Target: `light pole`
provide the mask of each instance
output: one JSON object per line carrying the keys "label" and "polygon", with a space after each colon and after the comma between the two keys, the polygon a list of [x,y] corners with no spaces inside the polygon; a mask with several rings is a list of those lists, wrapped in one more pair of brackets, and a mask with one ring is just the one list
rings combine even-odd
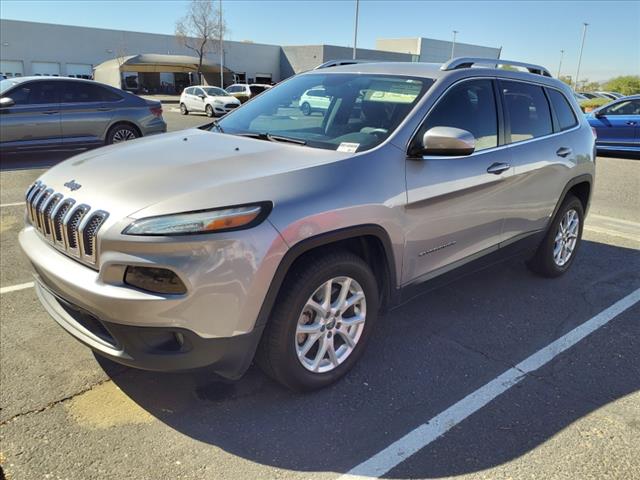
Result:
{"label": "light pole", "polygon": [[585,22],[583,24],[583,30],[580,50],[579,53],[579,57],[576,75],[574,89],[577,90],[578,86],[580,68],[581,66],[581,62],[585,40],[587,27],[589,24]]}
{"label": "light pole", "polygon": [[219,0],[219,37],[220,59],[220,88],[224,88],[224,74],[223,69],[224,71],[223,63],[224,65],[223,44],[222,18],[222,0]]}
{"label": "light pole", "polygon": [[453,30],[453,39],[451,51],[451,59],[453,59],[455,50],[456,38],[457,33],[460,33],[456,30]]}
{"label": "light pole", "polygon": [[557,77],[559,80],[561,73],[561,69],[563,60],[564,50],[560,50],[561,56],[560,54],[560,59],[559,64]]}
{"label": "light pole", "polygon": [[356,0],[355,17],[354,33],[354,37],[353,52],[352,57],[354,60],[356,59],[357,43],[358,23],[359,11],[359,0]]}

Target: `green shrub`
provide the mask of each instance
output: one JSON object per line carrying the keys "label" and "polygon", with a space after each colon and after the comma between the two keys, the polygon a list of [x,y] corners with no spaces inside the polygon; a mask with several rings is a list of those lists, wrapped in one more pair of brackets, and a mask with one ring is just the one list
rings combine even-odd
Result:
{"label": "green shrub", "polygon": [[586,100],[580,102],[580,106],[583,111],[592,110],[600,107],[613,101],[607,98],[594,98]]}

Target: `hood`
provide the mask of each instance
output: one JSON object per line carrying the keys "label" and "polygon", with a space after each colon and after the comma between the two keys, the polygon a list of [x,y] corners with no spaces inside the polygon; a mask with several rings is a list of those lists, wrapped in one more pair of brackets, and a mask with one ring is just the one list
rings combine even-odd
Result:
{"label": "hood", "polygon": [[[212,208],[262,201],[273,201],[292,181],[290,174],[353,156],[353,154],[261,140],[191,129],[139,139],[90,151],[71,158],[50,169],[40,179],[43,183],[79,203],[85,203],[93,209],[101,209],[109,212],[111,221],[127,217],[139,218],[147,216]],[[72,180],[82,186],[73,192],[63,185]]]}
{"label": "hood", "polygon": [[235,103],[239,102],[237,98],[231,95],[226,95],[228,96],[208,96],[208,100],[212,101],[219,100],[226,103],[227,102]]}

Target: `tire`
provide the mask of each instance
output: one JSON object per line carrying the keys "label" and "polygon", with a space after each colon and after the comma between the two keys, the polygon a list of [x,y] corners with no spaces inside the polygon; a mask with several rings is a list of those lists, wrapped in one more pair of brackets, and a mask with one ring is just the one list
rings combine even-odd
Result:
{"label": "tire", "polygon": [[189,113],[188,109],[187,109],[185,104],[183,103],[181,103],[180,106],[180,113],[183,115],[188,115]]}
{"label": "tire", "polygon": [[306,116],[309,116],[312,112],[310,105],[308,102],[304,102],[300,107],[301,112]]}
{"label": "tire", "polygon": [[[376,280],[369,266],[360,257],[348,252],[335,252],[308,258],[294,268],[286,277],[257,351],[256,361],[265,373],[286,387],[298,391],[311,391],[328,386],[342,377],[352,368],[364,351],[376,321],[379,307],[379,294]],[[317,300],[316,306],[322,307],[322,297],[315,296],[319,291],[321,296],[330,280],[333,307],[340,305],[339,292],[346,291],[346,302],[353,302],[353,306],[346,309],[342,315],[333,316],[334,308],[324,317],[319,311],[308,308],[309,301]],[[300,333],[300,327],[314,329],[314,333]],[[312,345],[306,354],[299,355],[308,342]],[[333,346],[320,354],[322,345]],[[352,347],[347,344],[345,335],[351,337]],[[320,358],[315,372],[313,365]]]}
{"label": "tire", "polygon": [[[542,276],[550,278],[557,277],[563,274],[571,267],[581,243],[584,221],[584,211],[581,201],[573,195],[569,194],[564,200],[552,222],[545,236],[533,257],[528,261],[528,267],[534,272]],[[562,224],[565,233],[560,232]],[[577,219],[577,226],[573,223]],[[569,254],[565,259],[565,253]]]}
{"label": "tire", "polygon": [[215,115],[213,108],[211,105],[206,105],[205,110],[206,115],[209,117],[214,117]]}
{"label": "tire", "polygon": [[113,126],[109,131],[107,135],[106,142],[107,145],[118,143],[125,141],[132,140],[141,136],[140,132],[133,126],[129,124],[124,123],[120,123]]}

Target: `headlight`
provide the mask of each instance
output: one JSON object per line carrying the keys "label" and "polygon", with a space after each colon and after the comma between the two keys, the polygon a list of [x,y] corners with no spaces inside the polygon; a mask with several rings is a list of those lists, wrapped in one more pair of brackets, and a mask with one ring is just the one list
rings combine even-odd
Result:
{"label": "headlight", "polygon": [[154,235],[165,236],[208,233],[235,230],[249,228],[258,224],[268,215],[271,205],[265,204],[242,206],[220,209],[182,213],[152,217],[137,220],[124,229],[123,234],[132,235]]}

